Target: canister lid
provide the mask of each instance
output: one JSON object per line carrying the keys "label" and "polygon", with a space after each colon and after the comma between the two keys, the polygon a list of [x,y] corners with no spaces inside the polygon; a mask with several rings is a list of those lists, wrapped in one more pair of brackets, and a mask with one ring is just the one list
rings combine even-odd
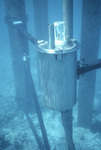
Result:
{"label": "canister lid", "polygon": [[58,45],[53,49],[49,49],[48,47],[48,43],[49,42],[45,41],[39,44],[37,44],[35,48],[40,52],[44,53],[55,54],[70,53],[78,50],[79,49],[79,45],[75,39],[71,39],[70,41],[65,41],[67,42],[63,45]]}

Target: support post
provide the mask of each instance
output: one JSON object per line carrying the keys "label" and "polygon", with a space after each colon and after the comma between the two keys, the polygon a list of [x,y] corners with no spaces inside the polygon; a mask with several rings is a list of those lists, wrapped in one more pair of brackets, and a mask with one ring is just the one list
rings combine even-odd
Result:
{"label": "support post", "polygon": [[66,35],[65,33],[66,40],[69,40],[73,38],[73,0],[63,0],[63,19],[65,22],[65,23]]}
{"label": "support post", "polygon": [[[16,27],[16,25],[13,25],[14,22],[21,21],[24,29],[26,30],[27,14],[26,16],[25,9],[25,4],[24,0],[5,0],[6,16],[6,20],[8,27],[10,43],[11,50],[11,54],[13,69],[15,85],[16,95],[16,99],[19,106],[20,108],[25,110],[28,111],[33,109],[33,103],[31,91],[30,86],[26,81],[27,77],[24,71],[24,61],[23,59],[25,54],[29,59],[29,57],[28,42],[26,37],[20,35],[17,30]],[[30,68],[29,64],[29,60],[28,58],[27,60],[28,65]]]}
{"label": "support post", "polygon": [[[65,36],[67,41],[68,41],[73,38],[73,0],[63,0],[63,19],[65,23],[66,34]],[[72,110],[73,109],[69,110],[66,112],[61,113],[62,115],[61,114],[63,125],[65,130],[66,138],[66,150],[75,150],[75,148],[72,137]]]}
{"label": "support post", "polygon": [[[36,93],[33,82],[30,70],[29,59],[28,43],[27,39],[23,34],[19,32],[16,26],[17,24],[15,23],[21,23],[25,31],[26,29],[26,22],[25,7],[24,0],[5,0],[6,14],[6,19],[8,26],[9,36],[10,40],[11,52],[13,68],[15,83],[16,97],[18,105],[19,105],[26,115],[27,118],[30,126],[35,136],[37,142],[39,146],[40,150],[42,150],[44,149],[39,138],[37,133],[31,120],[31,119],[28,114],[31,112],[33,112],[33,104],[35,104],[35,106],[37,114],[41,128],[41,130],[44,142],[44,147],[48,150],[49,150],[49,145],[46,132],[45,129],[41,112]],[[33,43],[36,43],[36,40],[31,37],[29,37]],[[29,34],[26,35],[30,36]]]}
{"label": "support post", "polygon": [[75,150],[75,148],[72,137],[72,119],[71,121],[72,117],[72,110],[69,110],[65,112],[61,112],[62,121],[64,128],[66,136],[66,145],[65,146],[66,150]]}
{"label": "support post", "polygon": [[[84,57],[85,59],[85,61],[88,65],[92,63],[92,62],[96,62],[98,57],[99,42],[100,32],[100,25],[101,16],[100,12],[101,6],[101,1],[99,0],[83,0],[82,5],[82,22],[81,45],[81,49],[80,58]],[[78,126],[89,128],[91,127],[92,123],[92,117],[94,100],[95,86],[96,75],[96,71],[92,71],[82,76],[80,76],[79,82],[79,86],[78,105]]]}
{"label": "support post", "polygon": [[34,17],[35,31],[35,37],[40,40],[48,40],[48,12],[47,8],[48,4],[47,0],[33,0],[34,13]]}

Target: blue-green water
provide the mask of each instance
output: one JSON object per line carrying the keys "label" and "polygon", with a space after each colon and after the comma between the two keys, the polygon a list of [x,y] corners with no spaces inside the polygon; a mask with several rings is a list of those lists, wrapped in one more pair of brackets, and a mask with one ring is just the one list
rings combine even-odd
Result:
{"label": "blue-green water", "polygon": [[[5,5],[4,0],[1,0],[0,3],[0,150],[39,150],[38,146],[30,128],[26,118],[23,112],[19,108],[15,100],[15,94],[16,96],[13,70],[11,57],[10,46],[8,31],[7,25],[5,22],[5,15],[6,17],[5,9]],[[101,100],[100,102],[101,96],[101,69],[97,70],[96,83],[95,95],[94,100],[93,115],[92,122],[95,123],[93,129],[87,129],[83,127],[78,127],[77,123],[78,111],[78,104],[75,105],[73,111],[73,138],[76,150],[101,150]],[[30,63],[31,71],[37,93],[40,106],[49,141],[50,147],[51,150],[65,150],[65,135],[61,119],[61,116],[59,112],[48,109],[44,104],[43,99],[42,101],[41,95],[38,71],[37,53],[34,49],[33,45],[29,41]],[[62,14],[63,16],[62,0],[48,0],[48,23],[52,23],[55,21],[60,21],[63,19]],[[74,1],[74,13],[73,11],[74,17],[74,36],[80,43],[81,39],[81,26],[82,8],[82,4],[81,0],[77,0],[79,1]],[[35,26],[33,10],[33,0],[28,1],[26,0],[25,3],[26,8],[26,12],[28,15],[28,24],[27,22],[28,32],[35,36]],[[35,110],[31,116],[31,118],[40,137],[42,140],[42,134],[41,136],[40,128]],[[99,52],[98,58],[101,58],[101,39],[100,37]],[[78,52],[78,60],[79,58],[80,49]]]}

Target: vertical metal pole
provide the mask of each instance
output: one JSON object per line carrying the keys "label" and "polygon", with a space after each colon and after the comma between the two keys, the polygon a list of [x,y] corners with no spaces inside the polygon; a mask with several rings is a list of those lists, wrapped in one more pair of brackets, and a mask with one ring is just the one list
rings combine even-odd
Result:
{"label": "vertical metal pole", "polygon": [[35,29],[35,37],[40,40],[48,40],[48,12],[47,7],[48,3],[47,0],[33,0],[34,13],[33,11],[34,15],[34,19]]}
{"label": "vertical metal pole", "polygon": [[66,36],[65,34],[66,40],[69,40],[73,38],[73,0],[63,0],[63,19],[65,22]]}
{"label": "vertical metal pole", "polygon": [[[98,58],[99,40],[100,35],[101,17],[100,8],[101,10],[101,1],[99,0],[83,0],[82,5],[82,21],[81,46],[81,51],[80,58],[84,57],[85,59],[85,63],[90,64],[88,63],[96,62],[97,58]],[[78,125],[82,127],[90,128],[92,124],[92,117],[94,100],[95,86],[96,75],[96,71],[92,71],[92,72],[87,73],[82,76],[80,76],[79,82],[79,86],[78,105]]]}
{"label": "vertical metal pole", "polygon": [[67,150],[75,150],[75,148],[72,137],[72,120],[71,122],[72,116],[72,110],[69,110],[65,112],[61,112],[61,115],[64,128],[66,136],[66,147],[65,145],[66,149]]}
{"label": "vertical metal pole", "polygon": [[55,48],[55,44],[54,33],[54,25],[51,25],[51,23],[48,27],[48,36],[49,34],[48,43],[48,48],[50,49],[54,49]]}
{"label": "vertical metal pole", "polygon": [[[63,0],[63,19],[65,23],[66,27],[65,26],[66,32],[66,36],[65,34],[66,40],[69,40],[73,38],[73,0]],[[72,137],[72,110],[68,110],[68,111],[61,113],[62,120],[65,131],[66,137],[66,150],[75,150],[75,148]]]}

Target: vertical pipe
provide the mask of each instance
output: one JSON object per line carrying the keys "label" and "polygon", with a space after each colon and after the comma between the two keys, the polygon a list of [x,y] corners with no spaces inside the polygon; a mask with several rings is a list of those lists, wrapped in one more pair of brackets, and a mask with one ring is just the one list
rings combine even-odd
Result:
{"label": "vertical pipe", "polygon": [[51,23],[48,27],[48,48],[50,49],[54,49],[55,48],[55,44],[54,33],[54,25],[51,25]]}
{"label": "vertical pipe", "polygon": [[66,35],[65,34],[66,40],[69,40],[73,38],[73,0],[63,0],[63,20],[65,21]]}
{"label": "vertical pipe", "polygon": [[72,116],[72,110],[69,110],[65,112],[61,112],[61,115],[64,128],[66,136],[66,147],[65,145],[66,150],[75,150],[75,148],[72,137],[72,120],[71,122]]}
{"label": "vertical pipe", "polygon": [[[67,41],[73,38],[73,0],[63,0],[63,19],[65,23],[65,27],[66,25],[65,30],[66,30],[65,37]],[[72,110],[68,110],[67,112],[61,114],[63,115],[61,115],[63,124],[65,130],[66,138],[66,150],[68,149],[69,150],[75,150],[75,148],[72,137]]]}
{"label": "vertical pipe", "polygon": [[[100,32],[100,25],[101,16],[100,12],[101,6],[101,1],[99,0],[83,0],[82,5],[82,22],[81,41],[81,49],[80,58],[84,57],[85,59],[85,63],[90,64],[88,63],[96,62],[96,61],[98,57],[99,42]],[[79,86],[78,105],[78,125],[82,127],[90,128],[92,124],[92,118],[94,99],[95,86],[96,76],[96,71],[92,71],[80,77],[79,82]]]}
{"label": "vertical pipe", "polygon": [[47,4],[48,6],[47,2],[48,4],[47,0],[33,0],[34,14],[34,19],[35,33],[35,37],[40,40],[47,40],[48,36],[48,15]]}

